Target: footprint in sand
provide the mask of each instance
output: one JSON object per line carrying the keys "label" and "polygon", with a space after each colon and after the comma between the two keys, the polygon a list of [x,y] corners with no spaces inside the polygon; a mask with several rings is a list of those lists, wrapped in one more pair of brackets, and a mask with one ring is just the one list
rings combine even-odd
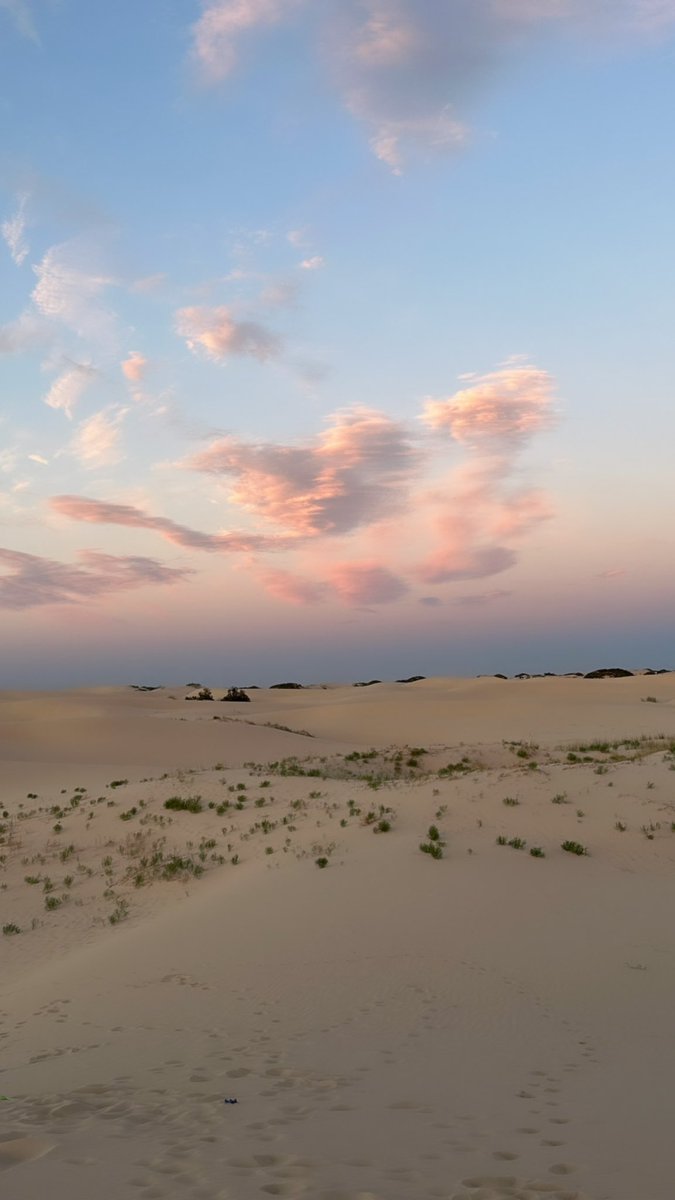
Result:
{"label": "footprint in sand", "polygon": [[0,1170],[5,1170],[39,1158],[50,1152],[56,1144],[35,1138],[19,1138],[0,1142]]}

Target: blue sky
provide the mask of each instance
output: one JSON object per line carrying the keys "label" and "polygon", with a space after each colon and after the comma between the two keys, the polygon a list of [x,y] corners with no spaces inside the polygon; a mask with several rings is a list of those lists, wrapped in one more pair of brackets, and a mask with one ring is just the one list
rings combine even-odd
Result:
{"label": "blue sky", "polygon": [[[222,664],[239,679],[265,680],[270,670],[316,679],[361,675],[591,667],[608,657],[634,664],[672,654],[673,513],[673,155],[675,4],[672,0],[554,0],[167,0],[99,6],[76,0],[0,0],[0,225],[0,621],[7,684],[123,681],[143,670],[171,678],[207,672],[224,620],[237,635]],[[74,627],[79,635],[64,664],[63,647]]]}

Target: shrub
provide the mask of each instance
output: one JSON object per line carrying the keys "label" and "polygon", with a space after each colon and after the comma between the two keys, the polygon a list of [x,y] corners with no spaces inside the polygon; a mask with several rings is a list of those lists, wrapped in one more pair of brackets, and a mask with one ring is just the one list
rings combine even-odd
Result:
{"label": "shrub", "polygon": [[561,848],[565,851],[580,856],[587,855],[589,850],[576,841],[566,840],[561,844]]}
{"label": "shrub", "polygon": [[615,830],[622,832],[626,831],[627,827],[626,823],[619,820],[617,820],[615,824]]}
{"label": "shrub", "polygon": [[203,811],[201,801],[201,797],[197,796],[184,798],[175,796],[168,799],[164,802],[164,808],[173,811],[187,811],[195,814]]}
{"label": "shrub", "polygon": [[514,807],[520,805],[520,800],[515,797],[508,796],[503,798],[502,803],[506,806]]}
{"label": "shrub", "polygon": [[318,868],[323,869],[327,867],[329,862],[328,858],[324,856],[316,858],[315,862]]}
{"label": "shrub", "polygon": [[545,858],[545,852],[541,847],[535,846],[536,847],[531,847],[529,852],[532,857],[539,858]]}
{"label": "shrub", "polygon": [[419,848],[422,853],[426,854],[435,859],[438,860],[443,858],[443,846],[441,842],[430,842],[432,841],[420,844]]}
{"label": "shrub", "polygon": [[518,850],[525,848],[526,844],[526,840],[519,837],[514,837],[509,839],[507,844],[511,847]]}
{"label": "shrub", "polygon": [[6,936],[17,935],[21,933],[21,930],[19,926],[12,922],[3,925],[2,933]]}
{"label": "shrub", "polygon": [[391,822],[385,818],[382,818],[375,824],[373,832],[377,833],[385,833],[390,831],[392,827]]}

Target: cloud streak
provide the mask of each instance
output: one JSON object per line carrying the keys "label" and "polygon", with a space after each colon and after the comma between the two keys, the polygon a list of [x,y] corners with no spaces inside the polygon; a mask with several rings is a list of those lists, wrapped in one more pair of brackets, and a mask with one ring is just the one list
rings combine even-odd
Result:
{"label": "cloud streak", "polygon": [[48,558],[0,548],[0,609],[20,610],[59,604],[78,604],[111,594],[152,585],[178,583],[193,574],[190,570],[168,567],[151,558],[108,555],[90,550],[83,551],[78,555],[80,565],[64,563]]}
{"label": "cloud streak", "polygon": [[24,193],[18,199],[18,206],[16,212],[2,223],[0,230],[3,238],[7,245],[11,258],[18,267],[22,266],[29,252],[29,247],[25,237],[27,221],[26,214],[27,197]]}
{"label": "cloud streak", "polygon": [[236,532],[217,534],[208,534],[174,522],[168,519],[150,514],[135,506],[112,503],[75,495],[61,495],[51,498],[50,507],[59,514],[77,521],[98,524],[112,524],[129,528],[147,529],[155,532],[170,542],[185,548],[213,552],[228,552],[249,553],[255,551],[278,549],[289,545],[288,540]]}

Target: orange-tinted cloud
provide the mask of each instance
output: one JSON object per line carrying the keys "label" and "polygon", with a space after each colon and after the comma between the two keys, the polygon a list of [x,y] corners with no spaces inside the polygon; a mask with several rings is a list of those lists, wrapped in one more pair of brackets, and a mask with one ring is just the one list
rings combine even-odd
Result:
{"label": "orange-tinted cloud", "polygon": [[420,455],[404,427],[380,412],[357,407],[337,414],[313,444],[293,446],[245,442],[233,436],[223,437],[185,463],[191,469],[235,479],[232,502],[291,532],[306,536],[346,533],[390,514],[405,503],[406,488],[418,465]]}
{"label": "orange-tinted cloud", "polygon": [[278,355],[281,350],[281,340],[259,322],[235,319],[230,309],[224,306],[212,307],[194,307],[182,308],[176,315],[176,329],[179,335],[184,337],[189,348],[194,352],[201,352],[214,361],[225,361],[230,355],[249,356],[263,362]]}
{"label": "orange-tinted cloud", "polygon": [[469,386],[461,389],[446,399],[429,399],[424,406],[422,420],[431,430],[448,432],[455,440],[475,449],[497,446],[515,446],[523,443],[536,434],[552,427],[554,420],[553,398],[555,389],[549,373],[533,366],[517,366],[513,365],[482,376],[473,377]]}
{"label": "orange-tinted cloud", "polygon": [[126,360],[122,361],[121,368],[126,379],[131,383],[140,383],[147,369],[148,361],[139,351],[131,351]]}

